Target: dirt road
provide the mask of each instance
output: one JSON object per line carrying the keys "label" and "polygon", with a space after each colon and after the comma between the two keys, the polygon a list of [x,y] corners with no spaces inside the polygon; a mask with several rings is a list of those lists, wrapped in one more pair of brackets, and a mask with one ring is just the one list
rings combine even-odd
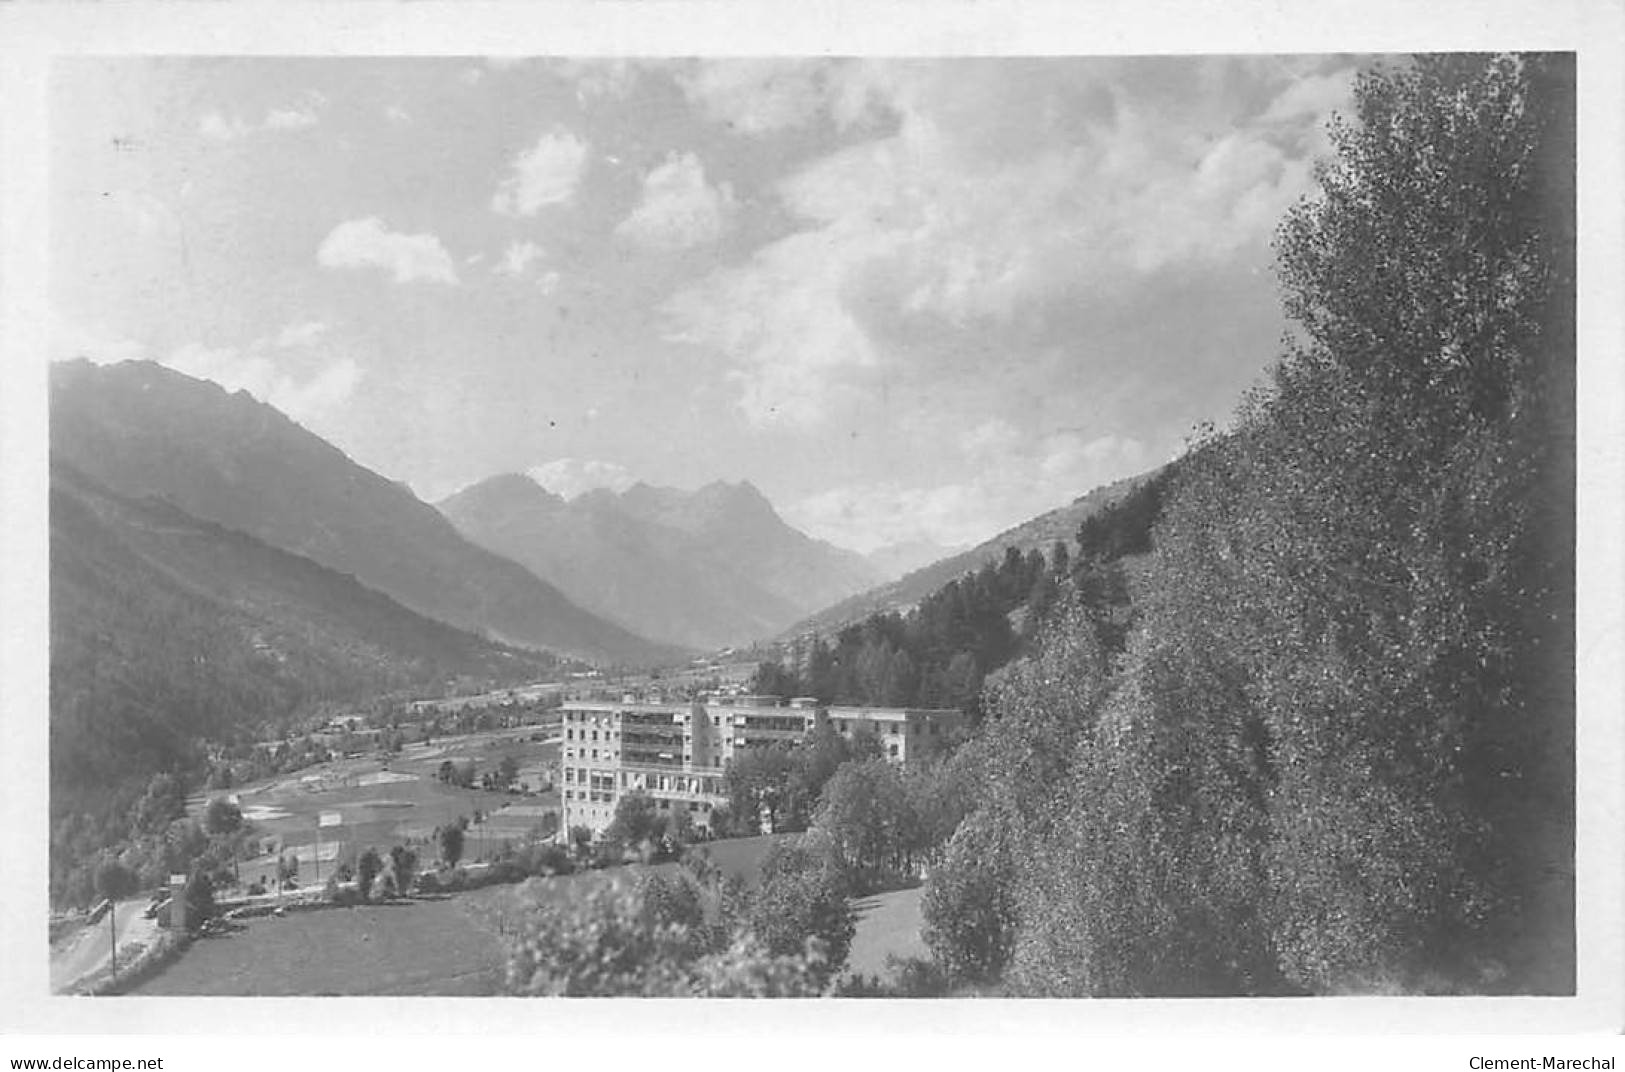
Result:
{"label": "dirt road", "polygon": [[143,918],[150,901],[143,899],[118,902],[109,914],[113,920],[111,933],[107,917],[87,927],[60,948],[52,950],[50,968],[50,984],[53,994],[69,991],[80,981],[109,966],[115,937],[121,963],[125,961],[127,949],[132,952],[135,944],[150,946],[160,933],[156,921]]}

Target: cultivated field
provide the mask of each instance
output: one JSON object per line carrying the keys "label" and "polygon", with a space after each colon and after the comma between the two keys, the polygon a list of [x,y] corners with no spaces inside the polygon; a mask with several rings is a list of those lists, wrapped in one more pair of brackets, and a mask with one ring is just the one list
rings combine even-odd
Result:
{"label": "cultivated field", "polygon": [[[535,726],[526,728],[437,739],[427,745],[415,744],[387,760],[371,757],[341,759],[235,790],[240,807],[261,837],[276,842],[275,851],[239,865],[243,881],[274,880],[278,851],[299,859],[301,882],[313,881],[319,852],[323,870],[349,845],[360,851],[371,845],[382,851],[395,844],[427,842],[435,828],[479,811],[488,818],[469,829],[464,854],[472,862],[497,849],[504,839],[520,840],[537,830],[547,812],[560,810],[557,791],[515,794],[456,788],[436,779],[440,763],[473,761],[479,773],[494,769],[504,756],[512,756],[520,767],[519,781],[535,789],[549,779],[559,751],[557,739],[531,740],[541,732]],[[317,829],[318,815],[337,812],[342,825]],[[195,802],[200,814],[205,801]]]}

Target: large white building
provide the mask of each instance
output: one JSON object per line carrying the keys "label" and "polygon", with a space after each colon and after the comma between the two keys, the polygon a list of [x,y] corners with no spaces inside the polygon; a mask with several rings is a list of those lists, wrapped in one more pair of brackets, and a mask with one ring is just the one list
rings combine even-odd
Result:
{"label": "large white building", "polygon": [[863,707],[826,707],[804,697],[784,703],[775,697],[740,696],[668,703],[627,697],[620,702],[566,702],[562,707],[561,786],[565,830],[584,825],[598,835],[611,823],[619,797],[630,792],[646,792],[662,811],[687,810],[696,826],[709,827],[712,811],[727,800],[723,778],[728,762],[741,751],[782,742],[797,743],[825,723],[845,737],[864,730],[875,735],[889,760],[902,764],[923,758],[942,748],[951,730],[963,724],[964,714],[958,710]]}

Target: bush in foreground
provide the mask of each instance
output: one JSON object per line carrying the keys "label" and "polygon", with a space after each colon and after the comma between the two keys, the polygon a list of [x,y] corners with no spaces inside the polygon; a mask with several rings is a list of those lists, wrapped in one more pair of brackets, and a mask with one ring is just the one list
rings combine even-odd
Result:
{"label": "bush in foreground", "polygon": [[521,893],[520,909],[502,925],[508,950],[506,991],[520,996],[683,996],[772,997],[815,996],[821,992],[815,956],[776,956],[746,931],[741,933],[722,951],[698,956],[688,925],[665,921],[649,908],[644,888],[619,876],[589,890],[572,889],[563,898],[531,889]]}

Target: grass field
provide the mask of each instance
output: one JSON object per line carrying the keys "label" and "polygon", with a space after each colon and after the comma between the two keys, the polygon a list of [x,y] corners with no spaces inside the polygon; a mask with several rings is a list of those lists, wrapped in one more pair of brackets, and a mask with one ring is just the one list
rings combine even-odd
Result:
{"label": "grass field", "polygon": [[[521,886],[496,886],[448,897],[342,909],[333,908],[245,920],[225,935],[198,939],[178,961],[131,992],[138,995],[314,996],[327,995],[486,995],[499,993],[505,968],[503,951],[490,923],[520,894]],[[753,880],[769,846],[787,834],[721,842],[707,846],[715,863],[725,872]],[[627,869],[534,880],[530,888],[542,894],[560,896],[585,884],[610,881],[617,873],[630,878],[636,871]]]}
{"label": "grass field", "polygon": [[877,976],[884,980],[891,975],[887,967],[888,956],[895,956],[901,959],[929,956],[929,952],[920,935],[923,886],[879,894],[857,900],[854,907],[859,917],[844,976],[864,975]]}
{"label": "grass field", "polygon": [[502,951],[494,934],[475,920],[466,897],[343,908],[245,920],[242,929],[197,940],[174,964],[130,992],[140,996],[211,995],[247,996],[398,995],[489,995],[499,993],[504,969]]}

